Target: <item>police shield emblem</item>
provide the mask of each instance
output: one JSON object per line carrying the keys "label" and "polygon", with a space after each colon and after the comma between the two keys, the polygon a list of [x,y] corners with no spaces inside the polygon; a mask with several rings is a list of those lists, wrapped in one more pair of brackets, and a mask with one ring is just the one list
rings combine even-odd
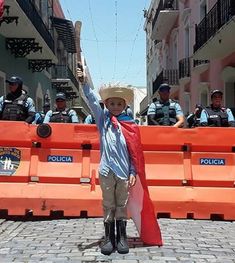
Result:
{"label": "police shield emblem", "polygon": [[21,153],[19,149],[13,148],[8,148],[0,147],[0,176],[3,175],[11,176],[11,175],[15,174],[15,173],[19,166],[21,157]]}

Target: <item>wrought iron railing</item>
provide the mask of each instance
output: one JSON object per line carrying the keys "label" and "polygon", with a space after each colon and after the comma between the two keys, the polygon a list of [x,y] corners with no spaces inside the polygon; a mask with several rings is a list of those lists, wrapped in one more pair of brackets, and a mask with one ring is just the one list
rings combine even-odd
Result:
{"label": "wrought iron railing", "polygon": [[179,79],[183,78],[190,77],[191,73],[190,64],[190,58],[188,57],[189,58],[185,58],[179,61]]}
{"label": "wrought iron railing", "polygon": [[175,86],[179,84],[179,76],[178,69],[163,69],[157,77],[153,83],[153,94],[157,91],[159,87],[162,83],[166,83],[170,85],[171,86]]}
{"label": "wrought iron railing", "polygon": [[179,73],[178,69],[169,69],[165,70],[164,68],[163,73],[163,81],[169,84],[169,85],[173,85],[174,86],[179,84]]}
{"label": "wrought iron railing", "polygon": [[195,31],[196,29],[196,41],[194,47],[194,52],[195,52],[207,42],[211,37],[215,35],[217,31],[235,15],[235,1],[233,0],[218,0],[217,2],[212,8],[206,15],[202,21],[197,25],[196,26]]}
{"label": "wrought iron railing", "polygon": [[54,54],[54,41],[52,36],[47,28],[44,23],[36,8],[32,2],[31,0],[16,0],[19,5],[24,12],[30,20],[34,26],[40,34],[49,47],[53,52]]}
{"label": "wrought iron railing", "polygon": [[70,68],[66,65],[55,65],[52,69],[52,78],[57,79],[57,78],[62,79],[70,79],[75,86],[75,87],[79,88],[79,84],[76,78]]}
{"label": "wrought iron railing", "polygon": [[193,60],[193,67],[197,67],[197,66],[209,63],[209,60]]}

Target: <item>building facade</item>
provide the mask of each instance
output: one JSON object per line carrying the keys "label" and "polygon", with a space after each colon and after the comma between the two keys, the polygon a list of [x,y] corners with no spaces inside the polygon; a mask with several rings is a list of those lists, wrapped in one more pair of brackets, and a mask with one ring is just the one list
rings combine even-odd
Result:
{"label": "building facade", "polygon": [[160,0],[153,0],[150,5],[149,9],[145,12],[145,27],[147,43],[147,52],[146,56],[147,62],[147,97],[142,102],[141,113],[145,115],[147,106],[157,94],[157,90],[160,84],[167,81],[172,87],[171,97],[179,101],[186,115],[194,109],[196,102],[205,106],[210,103],[210,92],[214,89],[221,89],[224,93],[224,105],[228,107],[235,107],[235,40],[231,37],[235,31],[234,19],[235,17],[235,2],[231,0],[172,0],[168,1]]}
{"label": "building facade", "polygon": [[145,98],[147,94],[146,87],[133,87],[134,93],[134,97],[133,102],[130,106],[130,107],[132,110],[134,119],[140,124],[142,125],[146,123],[146,119],[145,118],[141,118],[140,113],[140,105],[141,101]]}
{"label": "building facade", "polygon": [[58,91],[63,91],[66,95],[69,107],[78,109],[78,113],[83,119],[88,112],[82,108],[86,106],[79,94],[79,84],[76,77],[76,70],[79,56],[76,54],[81,52],[79,44],[76,39],[80,39],[80,36],[76,37],[75,27],[71,21],[66,19],[60,4],[59,0],[5,0],[3,17],[0,22],[0,96],[6,94],[7,90],[5,80],[13,75],[22,77],[24,84],[24,88],[34,100],[38,111],[41,111],[44,103],[48,100],[53,108],[55,95]]}
{"label": "building facade", "polygon": [[36,107],[41,110],[43,105],[45,94],[49,99],[52,93],[50,75],[49,70],[53,63],[57,63],[57,58],[55,52],[55,47],[54,34],[49,16],[52,16],[53,8],[51,1],[44,1],[43,3],[39,1],[34,1],[18,0],[14,1],[6,0],[4,3],[4,13],[0,23],[0,95],[6,94],[7,90],[5,80],[12,75],[14,75],[22,77],[24,84],[24,88],[35,101]]}

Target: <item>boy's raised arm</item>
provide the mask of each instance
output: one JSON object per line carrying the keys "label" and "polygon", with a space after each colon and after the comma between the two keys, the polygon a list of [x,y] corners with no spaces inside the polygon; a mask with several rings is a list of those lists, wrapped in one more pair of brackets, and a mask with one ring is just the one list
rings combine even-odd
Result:
{"label": "boy's raised arm", "polygon": [[88,83],[87,78],[83,71],[79,68],[77,70],[77,76],[79,81],[82,85],[83,92],[87,99],[89,107],[93,113],[95,120],[96,123],[98,124],[102,114],[103,114],[103,109],[101,108],[99,100],[93,91]]}

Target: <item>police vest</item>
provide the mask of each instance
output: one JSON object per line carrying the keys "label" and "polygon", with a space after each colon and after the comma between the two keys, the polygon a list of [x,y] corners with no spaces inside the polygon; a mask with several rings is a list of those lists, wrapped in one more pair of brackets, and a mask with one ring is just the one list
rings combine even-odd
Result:
{"label": "police vest", "polygon": [[199,127],[200,125],[200,118],[195,117],[193,126],[191,127]]}
{"label": "police vest", "polygon": [[155,115],[155,120],[160,124],[158,125],[169,126],[174,125],[177,121],[176,116],[176,112],[175,108],[176,102],[172,100],[167,101],[169,102],[163,103],[160,101],[156,101],[155,104],[156,108]]}
{"label": "police vest", "polygon": [[208,126],[223,127],[228,127],[228,115],[226,111],[226,108],[213,109],[210,107],[206,107],[205,110],[207,112],[208,116]]}
{"label": "police vest", "polygon": [[28,109],[26,105],[27,100],[28,96],[25,94],[23,94],[14,100],[9,100],[4,97],[3,100],[2,121],[3,120],[20,121],[25,121],[28,116]]}
{"label": "police vest", "polygon": [[72,119],[70,115],[69,116],[70,109],[66,109],[63,111],[54,111],[52,112],[52,116],[50,118],[50,122],[59,123],[72,123]]}

